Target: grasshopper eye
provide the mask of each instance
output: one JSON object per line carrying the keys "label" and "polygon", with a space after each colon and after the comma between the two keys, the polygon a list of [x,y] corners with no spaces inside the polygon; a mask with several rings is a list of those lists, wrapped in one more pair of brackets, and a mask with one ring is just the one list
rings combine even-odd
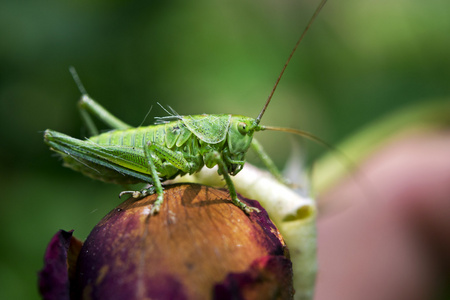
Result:
{"label": "grasshopper eye", "polygon": [[248,132],[249,131],[248,128],[247,124],[243,122],[241,122],[238,124],[238,128],[239,132],[243,135],[246,135]]}

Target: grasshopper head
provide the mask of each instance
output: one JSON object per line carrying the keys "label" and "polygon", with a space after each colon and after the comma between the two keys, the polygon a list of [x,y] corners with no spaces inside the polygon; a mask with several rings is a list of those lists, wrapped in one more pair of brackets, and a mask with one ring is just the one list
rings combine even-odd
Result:
{"label": "grasshopper head", "polygon": [[254,132],[261,130],[261,126],[256,123],[254,118],[251,118],[243,116],[232,116],[228,133],[227,144],[228,142],[228,150],[225,154],[229,162],[231,162],[229,166],[229,170],[230,174],[234,175],[238,173],[241,169],[244,163],[245,159],[245,155],[252,142]]}

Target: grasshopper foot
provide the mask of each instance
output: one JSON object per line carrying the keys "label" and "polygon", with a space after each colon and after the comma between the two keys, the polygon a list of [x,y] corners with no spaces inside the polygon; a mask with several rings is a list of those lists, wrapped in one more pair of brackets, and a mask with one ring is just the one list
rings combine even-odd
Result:
{"label": "grasshopper foot", "polygon": [[155,189],[152,185],[151,187],[142,189],[143,190],[137,191],[123,191],[119,194],[119,198],[121,198],[123,195],[128,194],[132,195],[133,198],[137,199],[142,198],[155,193]]}
{"label": "grasshopper foot", "polygon": [[160,204],[155,204],[157,203],[153,204],[150,210],[150,215],[153,215],[151,216],[158,214],[160,210]]}
{"label": "grasshopper foot", "polygon": [[261,211],[261,210],[255,207],[245,206],[243,209],[246,214],[250,214],[251,212],[255,212],[260,213]]}
{"label": "grasshopper foot", "polygon": [[233,204],[234,204],[243,210],[247,215],[251,213],[251,212],[255,212],[260,213],[261,211],[261,210],[255,207],[251,207],[246,205],[246,204],[242,202],[238,199],[237,198],[232,200]]}
{"label": "grasshopper foot", "polygon": [[152,206],[150,210],[150,215],[155,215],[159,213],[161,204],[163,203],[163,195],[161,194],[160,196],[159,194],[156,200]]}

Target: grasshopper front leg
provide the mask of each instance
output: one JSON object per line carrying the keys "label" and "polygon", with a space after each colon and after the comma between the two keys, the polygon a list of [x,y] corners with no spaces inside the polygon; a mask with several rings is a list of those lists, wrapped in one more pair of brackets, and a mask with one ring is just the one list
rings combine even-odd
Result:
{"label": "grasshopper front leg", "polygon": [[251,212],[255,211],[259,213],[260,211],[259,209],[255,207],[251,207],[247,205],[238,199],[237,195],[236,190],[228,172],[226,165],[221,156],[219,152],[214,152],[213,154],[214,160],[218,166],[220,172],[223,177],[224,178],[228,188],[231,199],[234,205],[235,205],[240,208],[247,214],[251,213]]}

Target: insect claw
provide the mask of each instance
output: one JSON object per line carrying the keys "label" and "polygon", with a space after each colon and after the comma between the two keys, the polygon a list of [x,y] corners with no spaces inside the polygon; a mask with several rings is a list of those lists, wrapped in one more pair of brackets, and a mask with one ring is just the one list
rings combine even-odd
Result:
{"label": "insect claw", "polygon": [[247,206],[244,208],[244,212],[247,214],[251,214],[249,213],[254,212],[260,213],[261,211],[261,210],[255,207],[251,207]]}
{"label": "insect claw", "polygon": [[119,197],[120,199],[123,195],[127,194],[129,194],[135,191],[122,191],[123,192],[120,192]]}
{"label": "insect claw", "polygon": [[123,195],[128,194],[132,195],[132,198],[139,199],[137,198],[142,198],[150,194],[147,190],[144,190],[140,191],[123,191],[119,194],[119,198],[121,198]]}
{"label": "insect claw", "polygon": [[233,201],[234,204],[240,208],[248,215],[253,212],[260,213],[261,211],[261,210],[255,207],[252,207],[248,206],[242,202],[238,200],[239,201],[235,202]]}
{"label": "insect claw", "polygon": [[145,197],[151,195],[155,193],[155,189],[154,187],[150,185],[148,188],[145,188],[139,191],[123,191],[119,194],[119,198],[121,198],[123,195],[128,194],[132,195],[132,197],[136,199]]}

